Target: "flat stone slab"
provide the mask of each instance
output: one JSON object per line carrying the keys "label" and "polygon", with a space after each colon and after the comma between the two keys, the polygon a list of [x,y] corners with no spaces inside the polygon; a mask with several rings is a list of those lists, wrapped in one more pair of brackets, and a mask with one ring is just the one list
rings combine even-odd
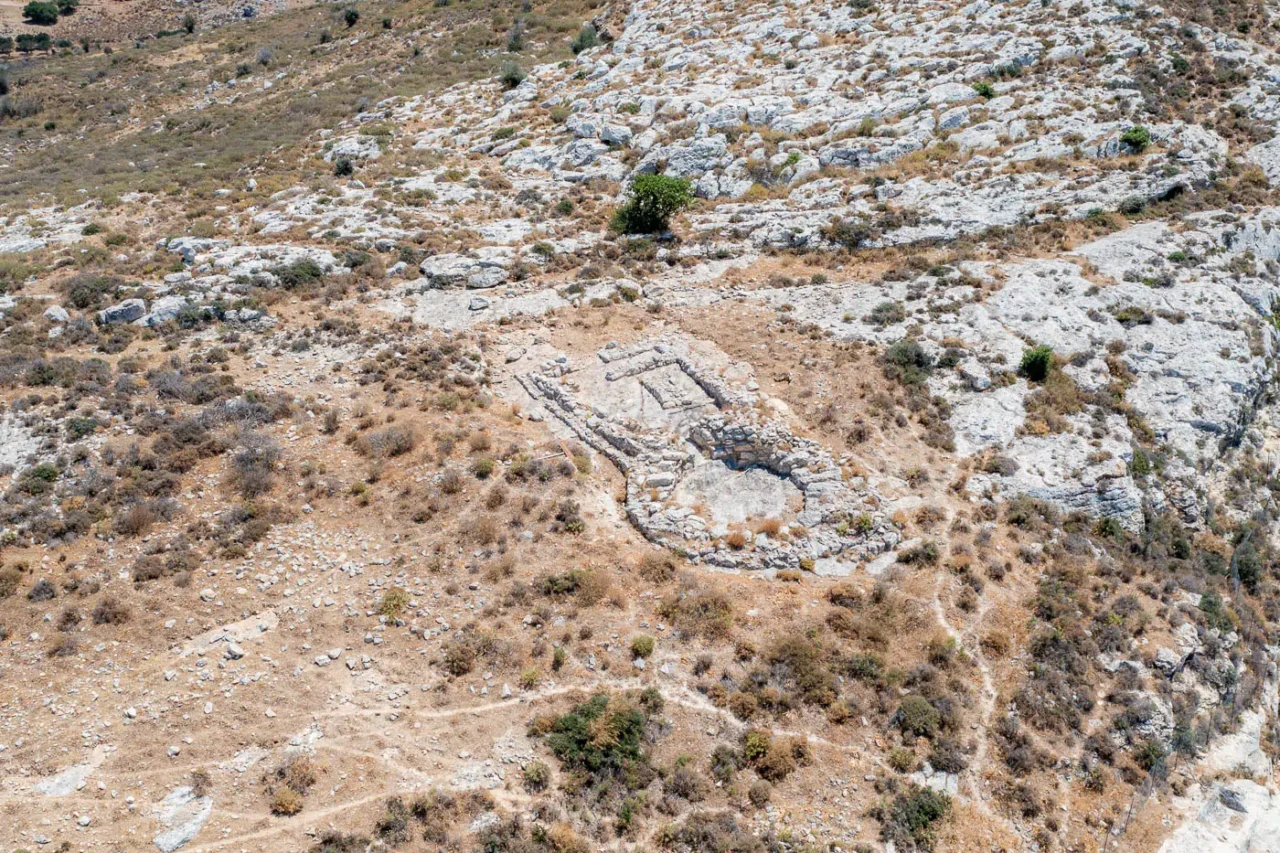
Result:
{"label": "flat stone slab", "polygon": [[183,786],[169,793],[161,802],[157,808],[158,819],[164,828],[152,841],[164,853],[172,853],[190,842],[200,831],[212,812],[213,802],[209,796],[198,797],[190,786]]}

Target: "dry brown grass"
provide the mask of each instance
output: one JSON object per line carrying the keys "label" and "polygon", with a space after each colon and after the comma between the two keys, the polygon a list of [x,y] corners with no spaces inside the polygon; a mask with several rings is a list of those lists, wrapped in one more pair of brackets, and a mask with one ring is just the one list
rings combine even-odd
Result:
{"label": "dry brown grass", "polygon": [[758,534],[762,533],[772,538],[777,538],[782,526],[781,520],[776,518],[766,518],[755,521],[752,526],[753,531]]}
{"label": "dry brown grass", "polygon": [[[0,130],[0,143],[15,150],[11,168],[0,174],[0,203],[22,205],[43,191],[75,204],[82,189],[111,201],[130,191],[172,193],[212,200],[215,189],[243,183],[232,176],[273,152],[295,149],[319,129],[333,127],[358,112],[357,106],[399,95],[418,95],[464,81],[495,76],[515,9],[503,0],[478,0],[441,6],[430,0],[375,2],[362,6],[360,24],[346,31],[337,6],[303,6],[226,27],[153,39],[112,55],[65,50],[32,65],[20,93],[39,92],[43,110],[28,119],[6,122]],[[526,18],[525,66],[569,55],[569,41],[592,7],[586,0],[565,0]],[[234,103],[202,103],[205,84],[235,79],[242,65],[250,70]],[[268,193],[315,173],[297,174],[297,155],[273,158],[271,179],[260,181]],[[127,120],[145,105],[164,115],[164,128]],[[285,69],[295,84],[264,89],[252,83]],[[275,54],[269,69],[260,69],[253,59],[262,45],[271,45]],[[320,47],[319,34],[325,30],[359,36],[357,45],[341,38]],[[414,35],[447,29],[451,35],[437,44]],[[385,15],[395,18],[395,28],[383,29],[378,21]],[[57,125],[57,145],[51,143],[46,121]],[[296,98],[299,85],[310,89],[317,97]],[[416,57],[413,43],[436,48]],[[310,59],[318,48],[324,52],[322,63]]]}
{"label": "dry brown grass", "polygon": [[642,578],[653,583],[665,583],[675,578],[676,564],[675,559],[668,551],[646,551],[636,562],[636,570]]}

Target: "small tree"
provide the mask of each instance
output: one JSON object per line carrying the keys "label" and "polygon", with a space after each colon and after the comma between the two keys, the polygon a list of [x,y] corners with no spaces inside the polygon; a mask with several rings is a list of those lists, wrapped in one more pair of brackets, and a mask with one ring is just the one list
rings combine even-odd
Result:
{"label": "small tree", "polygon": [[1148,147],[1151,143],[1151,138],[1149,130],[1143,126],[1139,125],[1129,128],[1120,138],[1121,143],[1140,153]]}
{"label": "small tree", "polygon": [[338,177],[349,177],[353,175],[355,170],[353,161],[349,158],[343,157],[339,157],[334,162],[334,174]]}
{"label": "small tree", "polygon": [[589,23],[584,25],[571,44],[571,48],[574,54],[577,54],[597,46],[601,43],[595,27]]}
{"label": "small tree", "polygon": [[183,28],[187,34],[193,34],[196,28],[197,21],[194,15],[188,12],[183,18],[182,23]]}
{"label": "small tree", "polygon": [[56,23],[58,16],[58,6],[51,2],[42,2],[42,0],[30,0],[23,9],[23,17],[35,25],[50,25]]}
{"label": "small tree", "polygon": [[66,16],[72,14],[77,11],[79,4],[79,0],[54,0],[60,15]]}
{"label": "small tree", "polygon": [[49,50],[51,46],[51,40],[50,35],[46,32],[38,33],[21,33],[16,38],[16,45],[19,52],[28,53],[38,50]]}
{"label": "small tree", "polygon": [[616,210],[610,226],[619,233],[638,234],[661,232],[668,228],[670,218],[693,203],[694,197],[689,180],[669,176],[641,174],[632,181],[629,200]]}
{"label": "small tree", "polygon": [[1043,381],[1047,377],[1052,364],[1053,354],[1052,348],[1046,345],[1041,345],[1025,351],[1020,363],[1019,372],[1029,380],[1038,382]]}
{"label": "small tree", "polygon": [[981,97],[988,100],[995,97],[996,93],[991,83],[983,81],[973,85],[974,92]]}
{"label": "small tree", "polygon": [[359,21],[360,17],[359,11],[353,8],[347,8],[343,14],[343,20],[348,28],[354,27],[355,24]]}
{"label": "small tree", "polygon": [[502,65],[499,78],[505,88],[509,89],[513,89],[526,79],[527,75],[516,61],[506,61]]}

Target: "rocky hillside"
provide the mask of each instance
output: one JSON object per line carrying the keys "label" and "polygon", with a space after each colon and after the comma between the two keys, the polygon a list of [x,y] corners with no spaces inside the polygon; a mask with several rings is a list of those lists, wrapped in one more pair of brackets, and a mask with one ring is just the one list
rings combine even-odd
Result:
{"label": "rocky hillside", "polygon": [[15,850],[537,851],[1279,851],[1280,415],[1275,395],[1280,307],[1280,21],[1266,4],[817,0],[390,0],[291,8],[287,3],[169,7],[142,1],[124,13],[92,5],[0,39],[0,229],[0,847]]}

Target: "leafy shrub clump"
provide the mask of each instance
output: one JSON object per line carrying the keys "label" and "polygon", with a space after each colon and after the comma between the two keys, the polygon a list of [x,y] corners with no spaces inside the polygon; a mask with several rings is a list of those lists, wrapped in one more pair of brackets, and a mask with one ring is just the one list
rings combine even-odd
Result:
{"label": "leafy shrub clump", "polygon": [[745,761],[761,778],[774,783],[783,781],[794,771],[800,763],[807,763],[809,755],[807,742],[800,738],[774,738],[769,731],[761,729],[751,729],[745,733],[742,743],[742,755]]}
{"label": "leafy shrub clump", "polygon": [[666,231],[672,216],[691,205],[694,199],[691,185],[688,180],[664,175],[646,175],[638,175],[631,184],[629,200],[616,210],[610,226],[616,231],[627,234],[645,234]]}
{"label": "leafy shrub clump", "polygon": [[571,49],[574,54],[578,54],[584,51],[598,46],[601,42],[595,27],[589,23],[584,25],[571,44]]}
{"label": "leafy shrub clump", "polygon": [[506,61],[501,67],[499,78],[504,87],[508,89],[515,89],[527,76],[526,72],[514,61]]}
{"label": "leafy shrub clump", "polygon": [[305,258],[296,261],[289,265],[272,268],[270,272],[286,290],[295,290],[319,282],[324,276],[324,270],[313,259]]}
{"label": "leafy shrub clump", "polygon": [[[1014,696],[1014,702],[1025,721],[1042,731],[1080,730],[1082,715],[1091,711],[1094,703],[1090,680],[1090,661],[1097,653],[1097,646],[1082,634],[1055,631],[1040,636],[1032,641],[1030,648],[1033,664],[1027,684]],[[1055,612],[1077,607],[1074,598],[1064,592],[1059,594],[1062,602],[1055,604],[1051,588],[1060,584],[1050,577],[1043,583],[1036,607],[1038,616],[1049,621]]]}
{"label": "leafy shrub clump", "polygon": [[891,841],[901,850],[932,850],[936,841],[937,825],[950,813],[951,799],[947,794],[912,785],[906,792],[898,794],[889,804],[880,806],[876,811],[876,817],[882,822],[882,837],[886,842]]}
{"label": "leafy shrub clump", "polygon": [[824,651],[819,644],[806,638],[792,637],[780,641],[768,650],[767,657],[774,679],[788,687],[789,691],[806,703],[826,707],[837,699],[835,678],[826,665]]}
{"label": "leafy shrub clump", "polygon": [[397,587],[387,591],[381,600],[378,610],[379,614],[391,618],[396,618],[407,608],[410,598],[408,592],[402,588]]}
{"label": "leafy shrub clump", "polygon": [[550,780],[550,770],[546,763],[539,760],[532,760],[524,769],[524,783],[527,790],[534,793],[545,790]]}
{"label": "leafy shrub clump", "polygon": [[941,714],[927,699],[917,694],[913,694],[904,698],[899,708],[897,715],[898,724],[902,730],[918,736],[931,737],[937,734],[941,724]]}
{"label": "leafy shrub clump", "polygon": [[642,578],[653,583],[662,583],[674,579],[676,568],[676,562],[673,556],[665,551],[653,551],[643,554],[636,563],[636,569]]}
{"label": "leafy shrub clump", "polygon": [[479,630],[473,625],[468,625],[444,646],[442,663],[445,671],[454,676],[464,675],[473,670],[477,660],[486,661],[492,663],[505,658],[509,653],[509,646],[489,634]]}
{"label": "leafy shrub clump", "polygon": [[822,229],[821,233],[824,238],[851,251],[856,250],[869,240],[875,239],[878,235],[877,230],[871,225],[864,221],[837,217],[829,224]]}
{"label": "leafy shrub clump", "polygon": [[882,357],[882,369],[887,378],[898,381],[906,385],[922,385],[935,367],[935,359],[927,353],[918,341],[912,339],[904,338],[889,346]]}
{"label": "leafy shrub clump", "polygon": [[1134,751],[1133,756],[1136,763],[1144,770],[1151,772],[1159,765],[1163,763],[1167,754],[1166,748],[1157,740],[1150,739],[1141,743]]}
{"label": "leafy shrub clump", "polygon": [[299,813],[303,807],[303,799],[301,795],[287,786],[281,786],[274,791],[271,796],[270,809],[272,813],[281,816],[290,816]]}
{"label": "leafy shrub clump", "polygon": [[282,454],[281,448],[274,439],[264,434],[246,430],[240,433],[237,438],[239,446],[232,457],[228,480],[243,498],[250,499],[271,491],[274,479],[274,472]]}
{"label": "leafy shrub clump", "polygon": [[358,835],[348,834],[330,830],[325,832],[320,836],[318,844],[311,848],[309,853],[364,853],[369,847],[371,843],[369,839]]}
{"label": "leafy shrub clump", "polygon": [[1019,372],[1031,381],[1040,382],[1046,378],[1052,365],[1053,353],[1052,348],[1046,345],[1041,345],[1025,351],[1020,363]]}
{"label": "leafy shrub clump", "polygon": [[937,544],[930,539],[921,544],[901,553],[898,558],[898,562],[905,564],[932,565],[938,563],[939,555]]}
{"label": "leafy shrub clump", "polygon": [[271,813],[286,816],[298,814],[304,806],[304,797],[317,780],[317,772],[310,758],[304,755],[299,755],[289,760],[274,771],[268,779],[268,791]]}
{"label": "leafy shrub clump", "polygon": [[1121,143],[1140,153],[1148,147],[1152,142],[1149,130],[1143,126],[1138,125],[1130,128],[1124,132],[1120,139]]}
{"label": "leafy shrub clump", "polygon": [[653,653],[655,648],[655,639],[651,636],[645,635],[635,636],[631,643],[630,649],[633,656],[642,659],[650,657]]}
{"label": "leafy shrub clump", "polygon": [[562,716],[548,720],[535,720],[531,735],[543,735],[546,743],[566,770],[584,773],[601,781],[619,775],[636,765],[648,765],[647,757],[643,747],[643,737],[648,716],[641,706],[602,693],[575,707]]}
{"label": "leafy shrub clump", "polygon": [[11,596],[17,591],[22,579],[22,569],[16,566],[7,566],[0,570],[0,601]]}
{"label": "leafy shrub clump", "polygon": [[125,284],[124,280],[114,276],[81,273],[73,276],[60,285],[60,289],[65,293],[68,301],[72,307],[80,310],[101,309],[112,301]]}
{"label": "leafy shrub clump", "polygon": [[863,319],[878,326],[886,326],[901,322],[906,319],[906,312],[902,304],[894,301],[886,301],[879,304]]}

